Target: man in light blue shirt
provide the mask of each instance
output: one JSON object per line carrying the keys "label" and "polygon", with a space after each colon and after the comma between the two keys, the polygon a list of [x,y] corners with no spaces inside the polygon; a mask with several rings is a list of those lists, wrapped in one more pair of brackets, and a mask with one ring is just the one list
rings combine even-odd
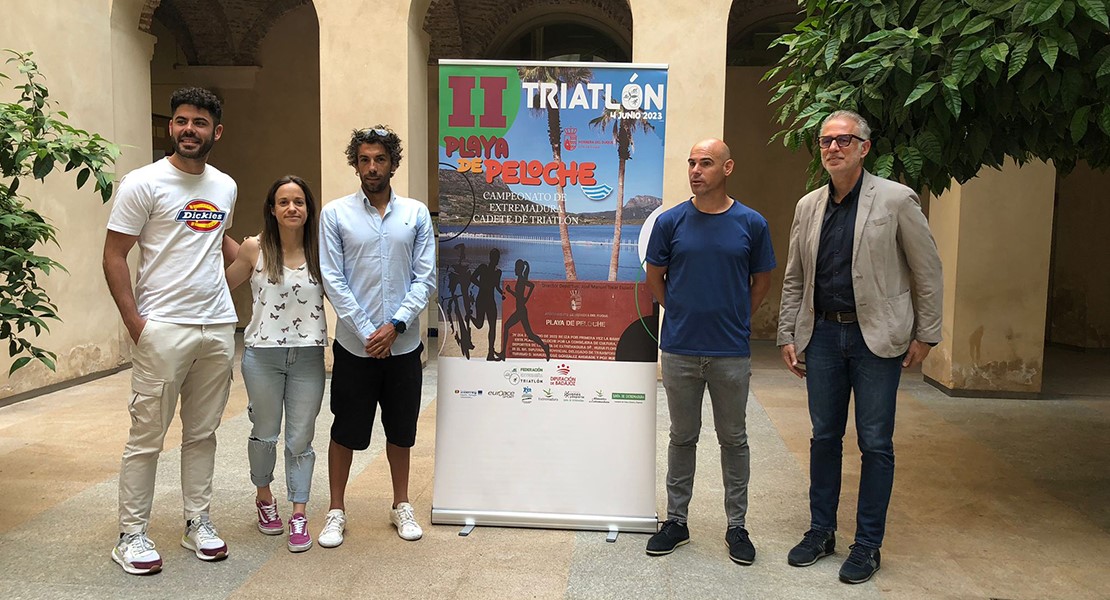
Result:
{"label": "man in light blue shirt", "polygon": [[376,407],[380,404],[394,496],[390,517],[400,537],[411,542],[423,536],[408,497],[410,451],[415,442],[422,378],[419,317],[434,289],[435,241],[429,210],[422,202],[395,194],[389,183],[401,160],[402,140],[390,129],[382,125],[353,132],[346,153],[361,182],[359,191],[326,204],[321,212],[320,258],[322,281],[337,315],[330,407],[334,416],[329,451],[330,510],[318,542],[325,548],[341,545],[346,521],[344,495],[354,451],[368,448]]}

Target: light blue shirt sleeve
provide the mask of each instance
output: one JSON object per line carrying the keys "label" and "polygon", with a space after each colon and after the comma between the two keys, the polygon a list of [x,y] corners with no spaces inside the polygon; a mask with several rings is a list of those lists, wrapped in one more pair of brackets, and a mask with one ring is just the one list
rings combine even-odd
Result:
{"label": "light blue shirt sleeve", "polygon": [[329,300],[336,312],[339,320],[351,330],[359,332],[364,342],[377,329],[355,298],[344,271],[343,241],[339,225],[336,218],[336,211],[324,209],[321,213],[320,258],[320,268],[324,286]]}
{"label": "light blue shirt sleeve", "polygon": [[436,248],[436,240],[432,226],[430,212],[422,204],[419,211],[416,234],[413,245],[411,286],[393,318],[403,321],[408,325],[414,322],[425,307],[434,291]]}

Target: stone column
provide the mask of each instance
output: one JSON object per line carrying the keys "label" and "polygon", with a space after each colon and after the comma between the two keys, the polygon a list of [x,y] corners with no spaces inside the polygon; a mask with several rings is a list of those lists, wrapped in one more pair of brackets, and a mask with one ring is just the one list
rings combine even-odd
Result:
{"label": "stone column", "polygon": [[398,193],[427,201],[427,71],[428,39],[421,26],[430,0],[408,0],[374,4],[365,0],[329,0],[314,2],[319,21],[320,43],[320,96],[322,198],[324,202],[352,193],[359,182],[342,155],[352,129],[372,126],[378,123],[386,124],[399,134],[405,145],[404,160],[392,184]]}
{"label": "stone column", "polygon": [[1041,390],[1056,171],[1053,165],[1038,161],[1019,167],[1009,158],[1001,171],[985,167],[976,178],[962,185],[953,182],[952,189],[931,201],[929,219],[940,253],[944,271],[943,342],[932,350],[923,367],[926,381],[954,396],[1033,396]]}
{"label": "stone column", "polygon": [[[144,1],[138,0],[117,0],[112,3],[110,20],[112,69],[111,86],[111,101],[114,123],[111,139],[121,147],[121,155],[114,166],[118,177],[149,163],[152,157],[151,112],[151,63],[156,41],[155,37],[139,29]],[[105,309],[104,319],[116,324],[118,356],[117,362],[129,362],[133,346],[127,330],[112,305]],[[131,274],[137,273],[139,251],[133,251],[130,256]],[[89,251],[97,254],[95,245],[90,245]]]}
{"label": "stone column", "polygon": [[690,148],[700,140],[711,137],[724,138],[726,48],[727,44],[727,22],[732,0],[708,0],[698,3],[696,9],[678,8],[671,0],[630,0],[633,17],[633,61],[639,63],[660,63],[669,65],[666,111],[667,122],[664,181],[664,206],[676,205],[690,196],[686,167]]}

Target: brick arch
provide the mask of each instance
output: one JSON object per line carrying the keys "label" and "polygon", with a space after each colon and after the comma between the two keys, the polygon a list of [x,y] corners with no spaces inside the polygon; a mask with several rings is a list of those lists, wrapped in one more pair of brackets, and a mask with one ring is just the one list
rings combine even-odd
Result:
{"label": "brick arch", "polygon": [[312,7],[315,15],[315,7],[312,0],[272,0],[265,13],[266,17],[255,22],[240,41],[239,50],[242,55],[251,57],[256,64],[258,51],[262,41],[275,23],[283,16],[290,11],[306,4]]}
{"label": "brick arch", "polygon": [[727,40],[731,41],[743,35],[752,28],[771,19],[800,15],[803,11],[796,0],[734,0],[729,12]]}
{"label": "brick arch", "polygon": [[155,12],[163,0],[145,0],[143,7],[140,13],[139,28],[142,32],[150,33],[154,17]]}
{"label": "brick arch", "polygon": [[139,28],[149,33],[155,18],[172,32],[190,65],[238,66],[257,65],[259,46],[275,22],[291,10],[306,4],[312,5],[312,0],[145,0],[140,16]]}
{"label": "brick arch", "polygon": [[424,20],[424,29],[431,38],[429,59],[433,61],[440,58],[474,58],[487,57],[499,46],[521,32],[520,28],[547,15],[558,15],[581,21],[610,34],[631,48],[632,15],[628,0],[432,0]]}

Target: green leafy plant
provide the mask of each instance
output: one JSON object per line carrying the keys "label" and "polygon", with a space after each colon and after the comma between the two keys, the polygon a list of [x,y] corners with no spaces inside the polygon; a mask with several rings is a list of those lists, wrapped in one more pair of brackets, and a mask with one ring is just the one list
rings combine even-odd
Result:
{"label": "green leafy plant", "polygon": [[822,120],[834,110],[844,108],[860,112],[872,126],[873,147],[867,167],[878,175],[902,180],[915,189],[947,190],[953,178],[961,184],[974,177],[983,165],[999,168],[1007,155],[1021,164],[1032,159],[1052,160],[1061,174],[1069,173],[1079,159],[1104,170],[1110,163],[1110,46],[1107,0],[803,0],[804,18],[794,31],[775,40],[787,49],[780,62],[763,77],[774,82],[771,104],[779,102],[778,120],[788,127],[777,134],[791,150],[807,146],[815,157],[810,166],[812,183],[823,178],[815,142]]}
{"label": "green leafy plant", "polygon": [[4,65],[18,69],[17,79],[0,70],[0,87],[11,84],[19,93],[18,101],[0,104],[0,342],[8,340],[10,357],[14,358],[9,374],[37,359],[54,371],[56,354],[35,345],[29,337],[32,329],[35,337],[49,330],[47,320],[59,320],[56,306],[39,283],[38,276],[64,267],[48,257],[39,254],[41,244],[57,243],[56,229],[26,203],[30,198],[19,193],[21,181],[29,178],[41,181],[61,166],[66,171],[77,170],[76,185],[79,190],[92,178],[103,202],[110,200],[114,176],[109,170],[119,153],[118,148],[97,134],[77,129],[67,123],[68,114],[55,109],[42,75],[30,54],[4,50],[10,56]]}

